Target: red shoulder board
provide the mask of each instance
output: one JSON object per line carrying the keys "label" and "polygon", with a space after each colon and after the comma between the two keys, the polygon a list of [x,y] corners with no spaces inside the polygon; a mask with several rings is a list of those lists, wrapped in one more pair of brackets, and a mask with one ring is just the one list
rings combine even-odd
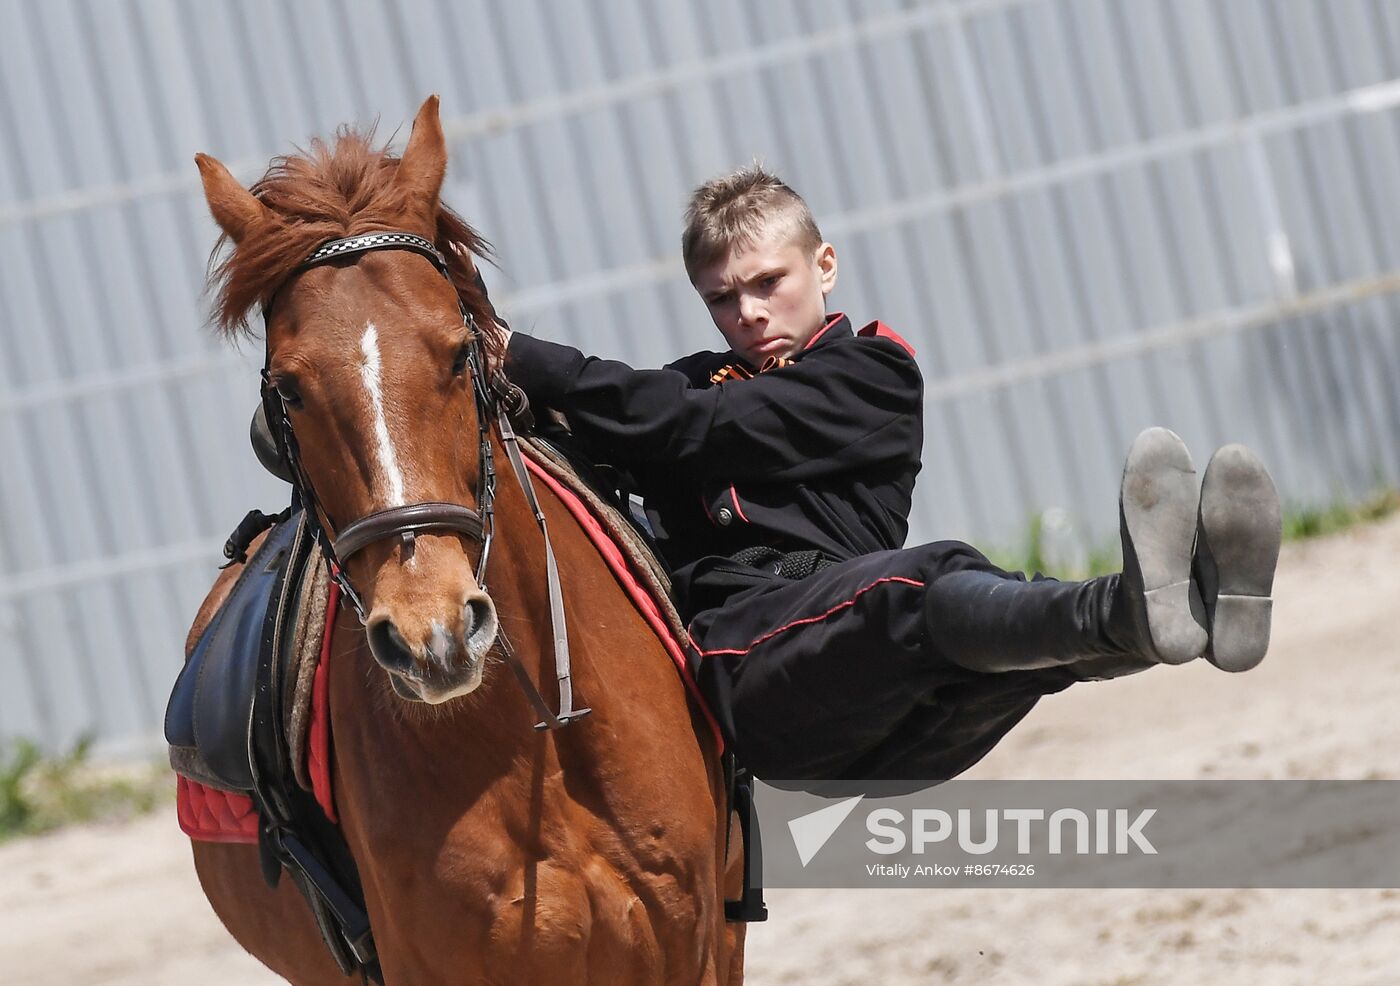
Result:
{"label": "red shoulder board", "polygon": [[912,357],[916,355],[914,349],[908,342],[882,322],[877,320],[858,330],[857,335],[866,338],[876,337],[889,339],[901,346]]}

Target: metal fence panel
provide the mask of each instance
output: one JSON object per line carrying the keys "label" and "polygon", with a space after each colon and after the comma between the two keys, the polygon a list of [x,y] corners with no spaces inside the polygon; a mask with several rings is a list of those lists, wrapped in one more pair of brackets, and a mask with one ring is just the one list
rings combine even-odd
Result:
{"label": "metal fence panel", "polygon": [[1179,430],[1202,459],[1218,443],[1240,439],[1262,449],[1290,503],[1323,503],[1400,481],[1397,308],[1400,267],[1400,102],[1400,6],[1380,0],[901,0],[747,3],[740,0],[374,0],[185,4],[173,0],[0,0],[0,336],[0,709],[0,736],[28,735],[56,745],[93,730],[114,750],[152,742],[189,620],[212,579],[218,544],[249,505],[274,506],[284,493],[245,450],[259,347],[231,351],[202,329],[204,262],[215,237],[190,156],[209,150],[251,182],[271,157],[345,122],[371,123],[402,143],[412,111],[428,92],[441,92],[452,160],[445,197],[495,241],[501,263],[492,287],[514,326],[647,366],[717,342],[678,262],[679,217],[688,190],[705,178],[759,157],[803,191],[840,252],[843,278],[833,301],[859,321],[880,316],[918,347],[927,387],[926,450],[910,538],[956,537],[1011,548],[1042,509],[1067,508],[1093,543],[1112,542],[1121,455],[1137,429],[1160,422]]}

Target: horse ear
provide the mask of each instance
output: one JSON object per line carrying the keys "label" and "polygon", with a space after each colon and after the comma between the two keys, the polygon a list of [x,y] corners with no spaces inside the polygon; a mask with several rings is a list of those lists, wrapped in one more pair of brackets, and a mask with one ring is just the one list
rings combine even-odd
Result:
{"label": "horse ear", "polygon": [[269,218],[269,210],[231,174],[221,162],[207,154],[199,153],[194,158],[200,172],[207,204],[217,224],[235,243],[240,243],[251,230]]}
{"label": "horse ear", "polygon": [[396,179],[401,188],[417,203],[426,210],[431,224],[435,213],[447,163],[446,143],[439,116],[439,97],[435,94],[427,98],[417,113],[408,144],[401,159]]}

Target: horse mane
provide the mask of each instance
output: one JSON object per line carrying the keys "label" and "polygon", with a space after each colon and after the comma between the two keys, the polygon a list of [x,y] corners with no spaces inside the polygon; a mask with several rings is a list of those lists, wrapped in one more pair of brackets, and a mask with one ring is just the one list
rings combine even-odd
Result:
{"label": "horse mane", "polygon": [[[287,278],[319,246],[328,240],[381,230],[407,228],[414,209],[394,180],[400,160],[383,146],[375,147],[373,128],[363,131],[348,126],[337,129],[333,145],[313,137],[309,151],[275,157],[266,172],[250,190],[272,213],[274,224],[230,248],[231,238],[221,234],[209,259],[208,286],[214,297],[214,325],[225,338],[254,335],[247,318],[254,306],[265,306]],[[491,244],[454,211],[439,201],[434,232],[435,245],[447,261],[452,284],[479,329],[487,366],[493,374],[504,364],[505,334],[484,291],[478,286],[470,257],[492,258]]]}

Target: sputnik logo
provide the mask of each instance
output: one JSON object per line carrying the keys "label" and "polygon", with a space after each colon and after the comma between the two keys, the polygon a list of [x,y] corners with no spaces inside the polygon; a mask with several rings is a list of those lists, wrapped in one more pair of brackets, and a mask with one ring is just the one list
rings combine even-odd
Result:
{"label": "sputnik logo", "polygon": [[800,859],[801,865],[805,868],[813,857],[821,850],[865,796],[859,795],[822,808],[789,821],[788,826]]}

